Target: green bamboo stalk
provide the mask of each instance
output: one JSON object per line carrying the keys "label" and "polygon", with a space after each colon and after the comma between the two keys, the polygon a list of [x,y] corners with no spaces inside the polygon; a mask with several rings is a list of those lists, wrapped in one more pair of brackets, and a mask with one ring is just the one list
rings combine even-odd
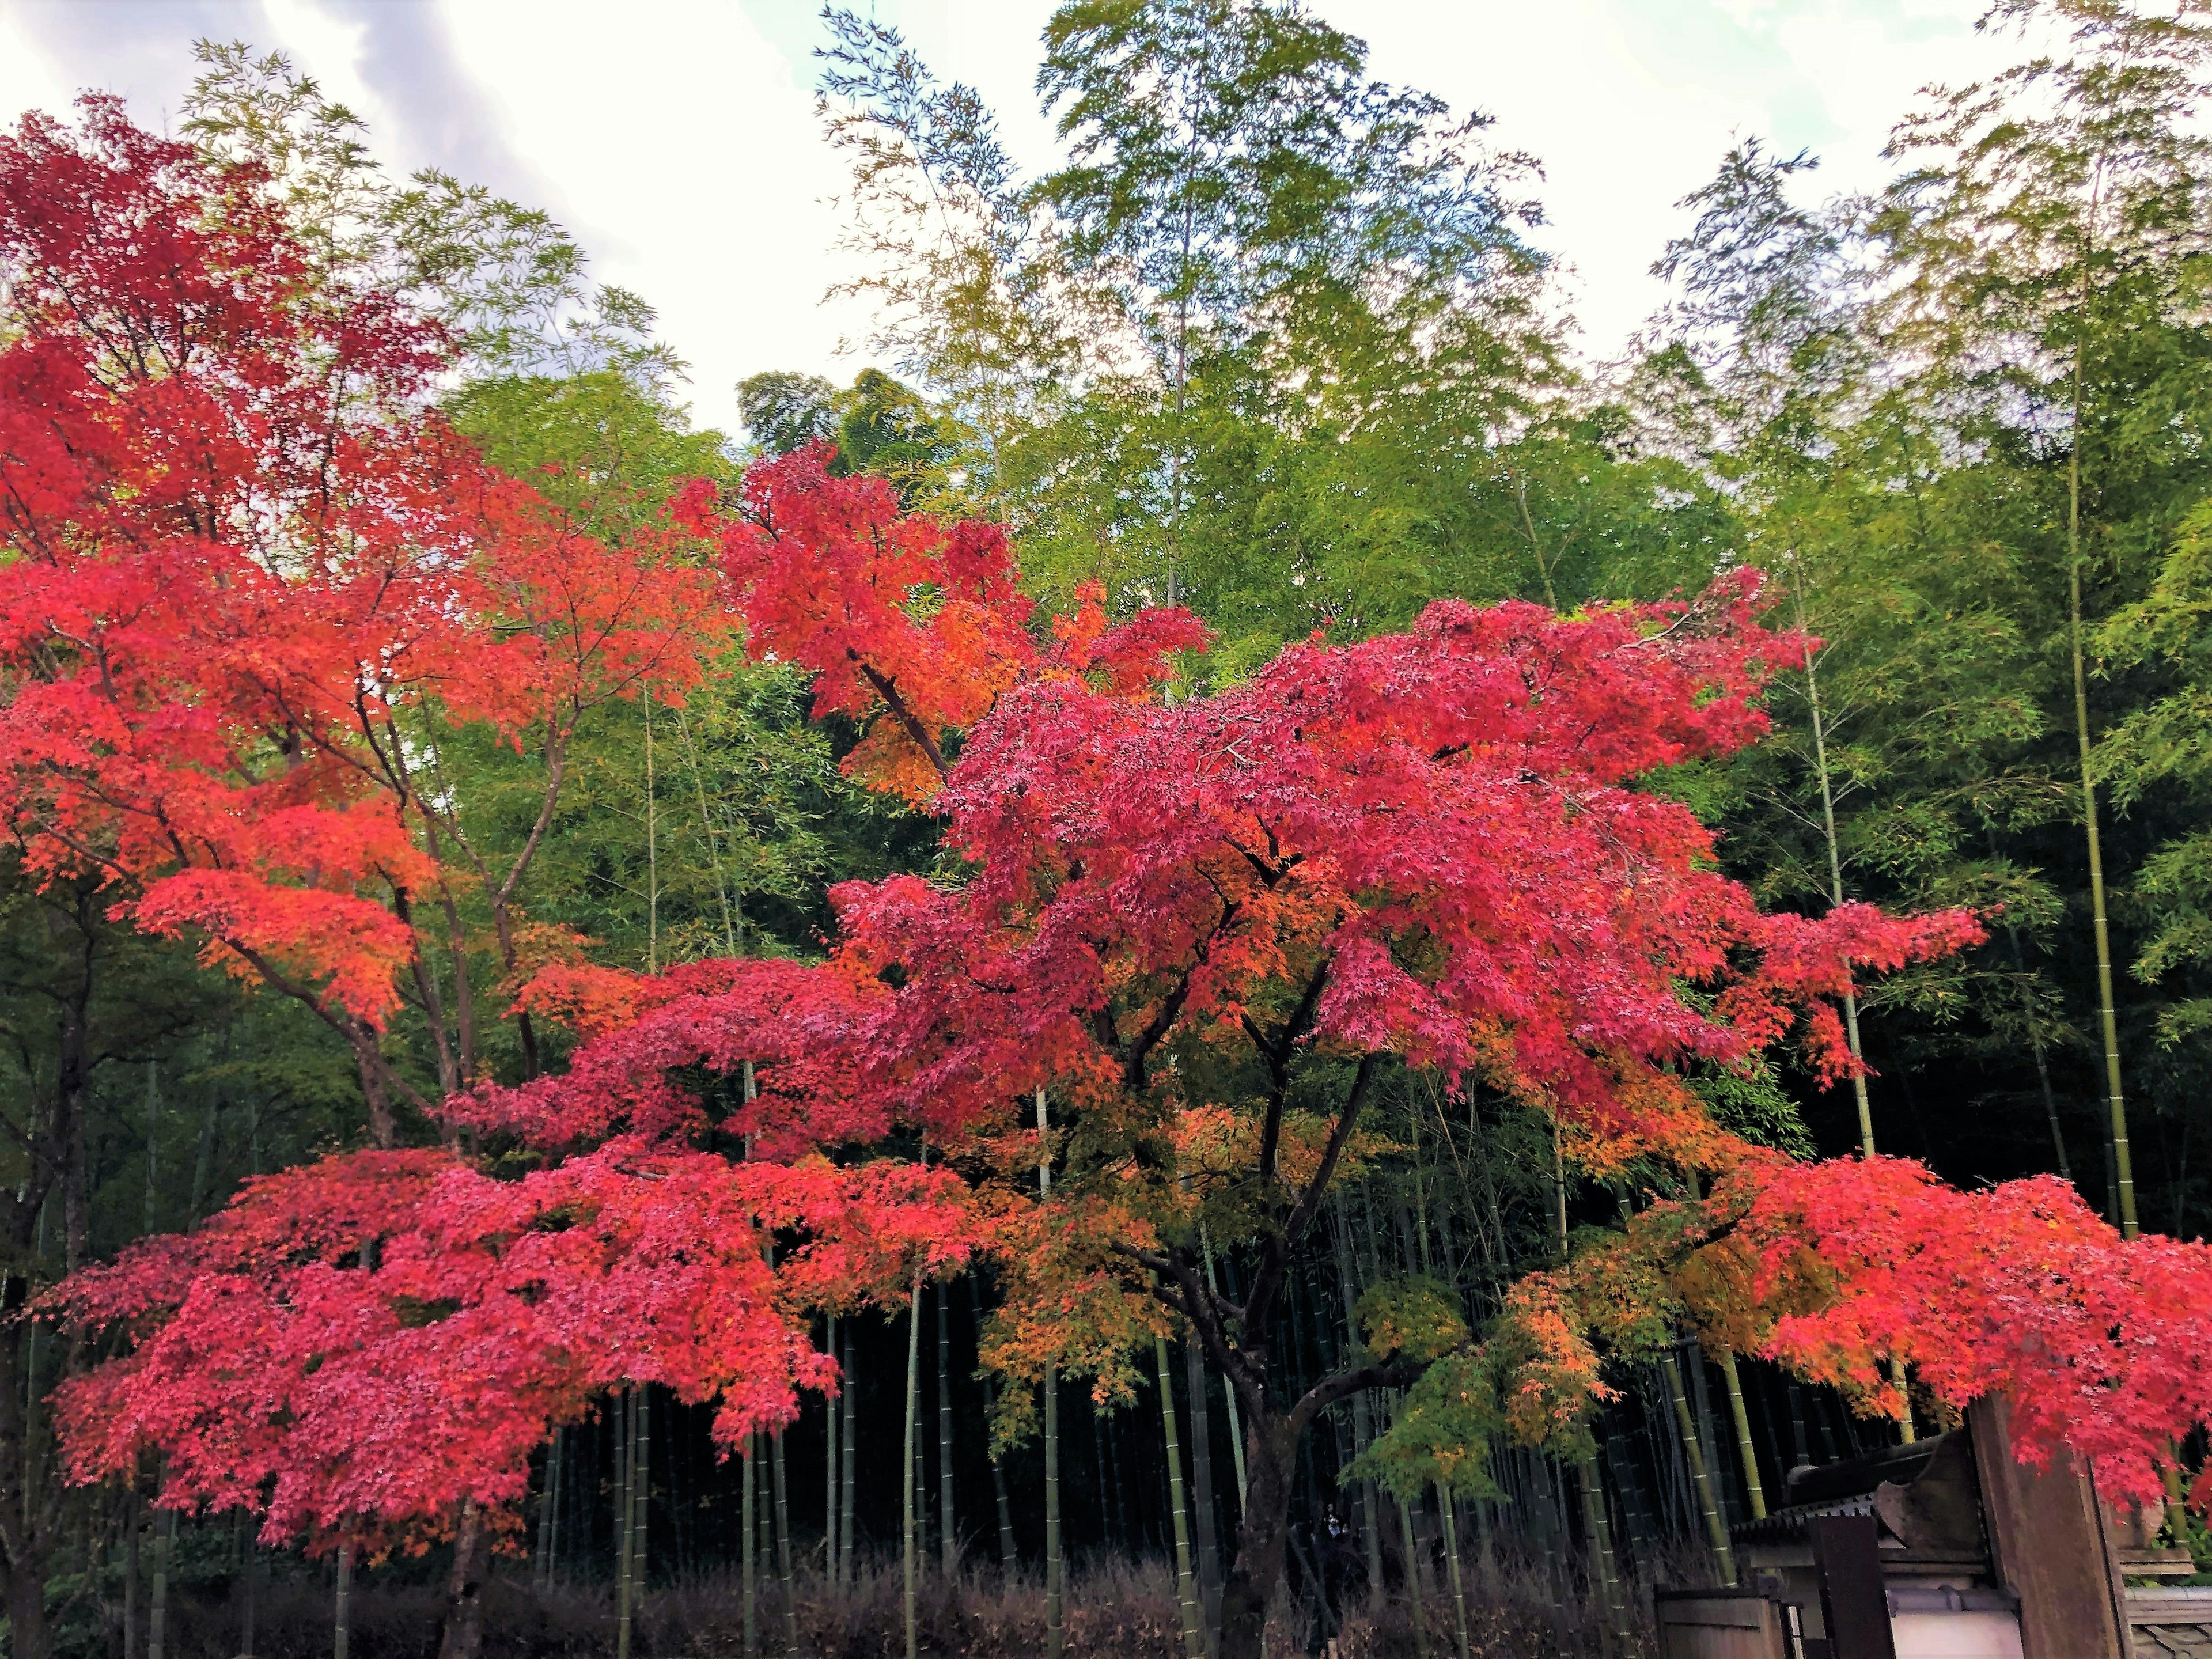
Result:
{"label": "green bamboo stalk", "polygon": [[757,1452],[757,1431],[747,1431],[740,1453],[740,1550],[743,1659],[757,1659],[757,1528],[756,1522]]}
{"label": "green bamboo stalk", "polygon": [[916,1495],[915,1474],[918,1424],[920,1359],[920,1306],[923,1270],[916,1265],[909,1304],[909,1346],[904,1414],[904,1454],[902,1459],[902,1512],[903,1595],[902,1604],[906,1659],[918,1659],[918,1563],[916,1546]]}
{"label": "green bamboo stalk", "polygon": [[657,803],[653,720],[653,696],[648,690],[643,697],[645,734],[646,807],[648,860],[647,900],[648,915],[648,973],[658,973],[658,953],[659,887],[658,878],[657,831]]}
{"label": "green bamboo stalk", "polygon": [[736,932],[727,885],[726,882],[719,839],[713,826],[695,746],[688,729],[688,720],[680,704],[678,708],[680,733],[684,747],[715,879],[726,951],[732,958],[738,955]]}
{"label": "green bamboo stalk", "polygon": [[134,1468],[126,1508],[125,1526],[125,1559],[123,1607],[124,1659],[137,1659],[138,1629],[137,1603],[142,1570],[141,1558],[142,1504],[137,1471]]}
{"label": "green bamboo stalk", "polygon": [[[1804,666],[1814,745],[1816,774],[1821,797],[1825,839],[1830,869],[1832,904],[1839,906],[1844,902],[1832,774],[1826,756],[1825,721],[1820,698],[1814,655],[1808,648]],[[1869,1098],[1863,1066],[1858,1009],[1855,994],[1847,990],[1844,1000],[1848,1048],[1855,1063],[1852,1081],[1864,1157],[1875,1156]]]}
{"label": "green bamboo stalk", "polygon": [[1187,1396],[1191,1412],[1192,1508],[1201,1623],[1207,1655],[1218,1651],[1219,1613],[1222,1583],[1214,1517],[1210,1425],[1204,1361],[1200,1338],[1194,1329],[1183,1341]]}
{"label": "green bamboo stalk", "polygon": [[[1832,773],[1826,757],[1825,730],[1814,655],[1808,649],[1804,665],[1815,748],[1816,769],[1822,802],[1824,831],[1830,870],[1832,905],[1839,906],[1844,902],[1839,842],[1835,819]],[[1854,992],[1846,991],[1844,1000],[1848,1049],[1854,1063],[1851,1079],[1859,1121],[1863,1156],[1869,1160],[1877,1155],[1864,1069],[1858,1007]],[[1908,1443],[1917,1437],[1908,1399],[1900,1427],[1901,1438]],[[1890,1367],[1892,1376],[1901,1395],[1906,1390],[1903,1363],[1893,1358]]]}
{"label": "green bamboo stalk", "polygon": [[[1046,1659],[1062,1659],[1065,1650],[1064,1605],[1064,1565],[1060,1519],[1059,1408],[1056,1367],[1048,1363],[1042,1376],[1046,1550]],[[1050,1195],[1051,1164],[1047,1137],[1049,1129],[1046,1090],[1038,1088],[1035,1102],[1041,1154],[1038,1169],[1041,1201]]]}
{"label": "green bamboo stalk", "polygon": [[632,1542],[631,1512],[634,1444],[632,1389],[624,1388],[617,1397],[617,1419],[613,1437],[617,1468],[614,1523],[617,1559],[617,1650],[626,1657],[628,1650],[629,1607],[632,1594],[630,1558]]}
{"label": "green bamboo stalk", "polygon": [[635,1389],[631,1469],[631,1527],[629,1624],[634,1627],[642,1601],[647,1577],[650,1494],[649,1390],[642,1383]]}
{"label": "green bamboo stalk", "polygon": [[[841,1400],[835,1397],[825,1399],[825,1529],[823,1577],[834,1584],[837,1579],[837,1564],[839,1472],[838,1435],[841,1421]],[[827,1317],[824,1352],[834,1359],[838,1354],[836,1317],[833,1315]]]}
{"label": "green bamboo stalk", "polygon": [[1406,1565],[1406,1585],[1410,1607],[1410,1619],[1416,1659],[1428,1659],[1428,1644],[1422,1592],[1419,1552],[1411,1507],[1401,1496],[1396,1503],[1401,1522]]}
{"label": "green bamboo stalk", "polygon": [[849,1586],[853,1577],[855,1532],[857,1448],[856,1340],[848,1326],[846,1336],[841,1453],[842,1457],[839,1532],[839,1583]]}
{"label": "green bamboo stalk", "polygon": [[1471,1659],[1466,1600],[1457,1538],[1455,1516],[1449,1494],[1439,1485],[1435,1489],[1440,1507],[1450,1589],[1454,1603],[1457,1659]]}
{"label": "green bamboo stalk", "polygon": [[[333,1659],[348,1659],[349,1645],[349,1607],[353,1553],[349,1544],[341,1544],[337,1559],[333,1640]],[[161,1600],[159,1595],[162,1583],[157,1570],[154,1633],[149,1647],[149,1659],[160,1659]]]}
{"label": "green bamboo stalk", "polygon": [[[169,1573],[173,1554],[177,1527],[177,1514],[173,1510],[166,1511],[157,1522],[149,1614],[148,1659],[164,1659]],[[342,1555],[342,1559],[349,1560],[349,1555]]]}
{"label": "green bamboo stalk", "polygon": [[1748,1415],[1735,1354],[1723,1348],[1714,1357],[1722,1372],[1729,1395],[1731,1413],[1752,1518],[1755,1521],[1766,1519],[1768,1510],[1754,1449]]}
{"label": "green bamboo stalk", "polygon": [[1596,1565],[1601,1605],[1607,1616],[1609,1646],[1625,1650],[1630,1633],[1627,1612],[1612,1539],[1611,1527],[1600,1472],[1594,1455],[1576,1465],[1586,1528]]}
{"label": "green bamboo stalk", "polygon": [[948,1585],[957,1577],[958,1547],[953,1480],[953,1416],[950,1379],[949,1284],[940,1282],[936,1293],[938,1468],[941,1570]]}
{"label": "green bamboo stalk", "polygon": [[771,1435],[771,1462],[776,1552],[782,1595],[787,1659],[796,1659],[799,1645],[793,1547],[787,1495],[786,1449],[781,1428]]}
{"label": "green bamboo stalk", "polygon": [[1186,1659],[1200,1659],[1206,1646],[1199,1613],[1185,1496],[1185,1486],[1168,1351],[1164,1339],[1155,1334],[1155,1355],[1168,1467],[1173,1542],[1177,1581],[1178,1612],[1182,1626]]}
{"label": "green bamboo stalk", "polygon": [[[1239,1517],[1243,1514],[1248,1492],[1246,1452],[1241,1429],[1241,1415],[1236,1389],[1224,1382],[1224,1401],[1228,1417],[1237,1492]],[[1217,1296],[1220,1293],[1209,1238],[1201,1222],[1200,1233],[1204,1263],[1209,1290]]]}
{"label": "green bamboo stalk", "polygon": [[1718,1511],[1701,1444],[1675,1355],[1669,1351],[1661,1355],[1661,1363],[1668,1387],[1706,1532],[1725,1585],[1735,1586],[1737,1577],[1727,1528]]}
{"label": "green bamboo stalk", "polygon": [[[1331,1230],[1343,1306],[1347,1343],[1358,1343],[1356,1306],[1360,1286],[1351,1249],[1347,1221],[1340,1205],[1331,1205]],[[1370,1602],[1379,1601],[1383,1589],[1381,1540],[1381,1514],[1376,1482],[1370,1477],[1359,1482],[1363,1540]],[[1375,1435],[1370,1391],[1362,1389],[1352,1396],[1352,1407],[1355,1455],[1364,1454]]]}
{"label": "green bamboo stalk", "polygon": [[[2117,1181],[2120,1228],[2125,1239],[2137,1237],[2138,1223],[2118,1039],[2113,979],[2098,811],[2093,778],[2093,745],[2087,696],[2081,572],[2081,453],[2083,444],[2083,361],[2093,291],[2088,250],[2084,246],[2081,314],[2072,364],[2072,434],[2069,458],[2069,647],[2090,878],[2100,1000],[2100,1020],[2107,1091],[2110,1132]],[[2101,192],[2101,168],[2093,181],[2089,224],[2092,236]]]}
{"label": "green bamboo stalk", "polygon": [[[1012,1575],[1019,1560],[1011,1517],[1011,1507],[1003,1468],[995,1449],[989,1457],[996,1507],[1002,1570]],[[981,1354],[983,1345],[983,1330],[980,1303],[980,1280],[972,1274],[968,1279],[970,1307],[977,1352]],[[981,1372],[986,1420],[990,1420],[995,1414],[995,1389],[988,1370]]]}
{"label": "green bamboo stalk", "polygon": [[562,1443],[564,1431],[556,1426],[548,1443],[538,1521],[537,1558],[533,1577],[542,1595],[551,1583],[551,1555],[557,1510],[557,1500]]}

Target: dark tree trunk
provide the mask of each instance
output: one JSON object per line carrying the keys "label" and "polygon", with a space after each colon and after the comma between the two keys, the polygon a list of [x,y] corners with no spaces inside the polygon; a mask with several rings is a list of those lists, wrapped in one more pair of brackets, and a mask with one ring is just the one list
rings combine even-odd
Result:
{"label": "dark tree trunk", "polygon": [[1247,1438],[1247,1501],[1239,1528],[1237,1548],[1220,1598],[1219,1653],[1222,1659],[1261,1659],[1268,1604],[1283,1572],[1287,1544],[1292,1462],[1297,1439],[1279,1412],[1250,1411]]}
{"label": "dark tree trunk", "polygon": [[482,1613],[481,1593],[487,1557],[487,1534],[473,1502],[465,1504],[456,1534],[453,1565],[448,1585],[448,1602],[438,1659],[477,1659],[482,1646]]}

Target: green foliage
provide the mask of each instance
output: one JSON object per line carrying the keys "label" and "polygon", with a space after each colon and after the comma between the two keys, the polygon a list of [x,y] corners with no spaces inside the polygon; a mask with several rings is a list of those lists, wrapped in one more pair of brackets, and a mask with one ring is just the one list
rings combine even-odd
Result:
{"label": "green foliage", "polygon": [[1358,1298],[1352,1315],[1365,1354],[1372,1359],[1401,1358],[1425,1364],[1465,1345],[1469,1334],[1455,1291],[1431,1276],[1422,1275],[1385,1280],[1370,1286]]}
{"label": "green foliage", "polygon": [[1374,1479],[1402,1500],[1416,1500],[1426,1491],[1440,1489],[1459,1498],[1479,1500],[1503,1496],[1489,1474],[1489,1450],[1504,1428],[1493,1369],[1481,1352],[1463,1351],[1449,1353],[1429,1366],[1411,1389],[1392,1424],[1344,1468],[1342,1480]]}

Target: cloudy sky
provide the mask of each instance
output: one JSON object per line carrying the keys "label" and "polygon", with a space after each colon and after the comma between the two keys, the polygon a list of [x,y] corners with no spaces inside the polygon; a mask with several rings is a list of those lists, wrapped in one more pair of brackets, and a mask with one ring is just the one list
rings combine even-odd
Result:
{"label": "cloudy sky", "polygon": [[[663,333],[690,363],[693,404],[702,422],[732,424],[735,381],[764,368],[804,368],[848,379],[860,365],[838,348],[866,319],[822,296],[838,276],[838,162],[821,141],[811,110],[816,0],[0,0],[0,118],[33,105],[59,110],[82,87],[120,92],[146,125],[167,125],[191,78],[194,38],[232,39],[284,51],[369,122],[377,153],[395,173],[433,164],[554,212],[592,253],[597,275],[637,289],[660,309]],[[1493,114],[1495,142],[1541,158],[1547,223],[1540,238],[1568,262],[1586,349],[1614,349],[1659,298],[1647,266],[1685,219],[1672,204],[1702,182],[1736,134],[1816,151],[1829,188],[1874,183],[1887,131],[1923,83],[1972,78],[2000,60],[2006,46],[1973,31],[1983,0],[1312,0],[1316,11],[1370,41],[1373,71]],[[1050,165],[1054,137],[1032,94],[1038,33],[1053,0],[875,0],[875,15],[902,28],[943,76],[975,83],[997,106],[1012,149],[1030,167]]]}

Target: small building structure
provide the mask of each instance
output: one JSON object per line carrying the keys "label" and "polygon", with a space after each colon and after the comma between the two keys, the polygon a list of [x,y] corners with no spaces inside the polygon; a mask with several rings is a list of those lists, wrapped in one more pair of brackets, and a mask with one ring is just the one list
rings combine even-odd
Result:
{"label": "small building structure", "polygon": [[1735,1589],[1662,1591],[1656,1601],[1662,1659],[2212,1659],[2212,1587],[2172,1584],[2193,1572],[2186,1552],[2156,1546],[2157,1516],[2140,1516],[2100,1502],[2091,1473],[2073,1466],[2030,1469],[2014,1457],[2002,1399],[1980,1401],[1953,1431],[1833,1465],[1792,1471],[1784,1508],[1733,1531],[1740,1583]]}

